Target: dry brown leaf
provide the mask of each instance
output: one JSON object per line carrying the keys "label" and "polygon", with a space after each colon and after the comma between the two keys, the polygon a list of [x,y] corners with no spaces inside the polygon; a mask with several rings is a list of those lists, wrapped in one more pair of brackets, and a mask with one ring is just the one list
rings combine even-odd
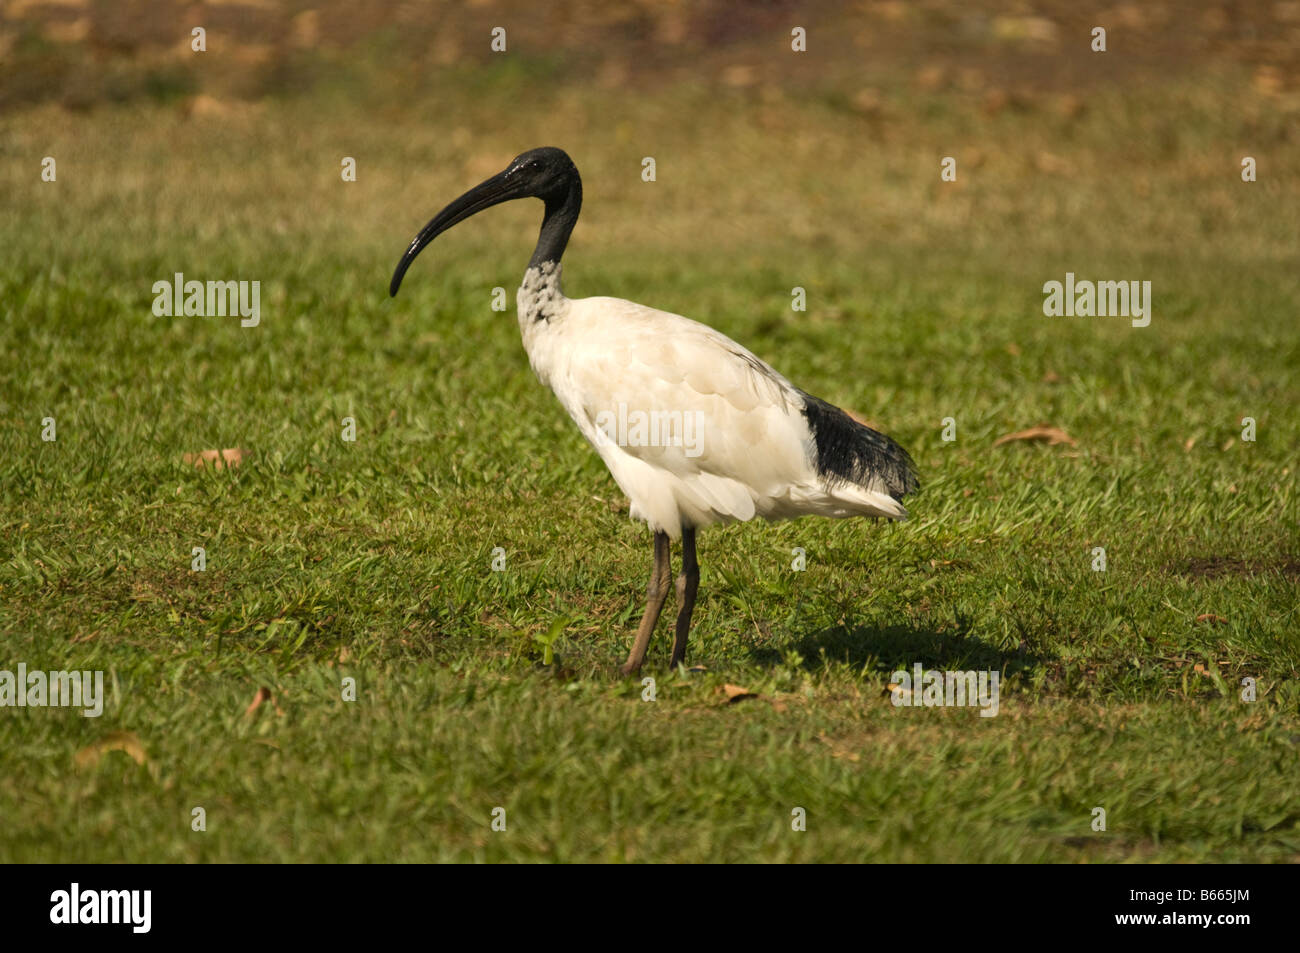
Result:
{"label": "dry brown leaf", "polygon": [[1004,435],[996,440],[993,445],[995,447],[1015,441],[1046,441],[1050,446],[1062,443],[1067,444],[1072,447],[1077,446],[1076,440],[1068,435],[1065,431],[1057,427],[1040,425],[1020,431]]}
{"label": "dry brown leaf", "polygon": [[1184,444],[1184,452],[1190,452],[1193,448],[1197,441],[1197,437],[1190,437]]}
{"label": "dry brown leaf", "polygon": [[210,463],[214,470],[219,470],[238,467],[249,451],[238,448],[230,448],[219,450],[205,450],[198,454],[188,453],[183,455],[184,462],[192,465],[197,469],[203,469]]}
{"label": "dry brown leaf", "polygon": [[145,765],[147,758],[142,743],[134,733],[126,731],[114,731],[107,734],[102,738],[77,752],[74,758],[75,765],[81,769],[93,768],[107,752],[122,751],[140,765]]}
{"label": "dry brown leaf", "polygon": [[1193,672],[1203,675],[1208,675],[1208,671],[1205,666],[1201,663],[1196,663],[1193,667]]}
{"label": "dry brown leaf", "polygon": [[735,703],[750,698],[755,698],[759,697],[758,693],[754,693],[747,689],[733,684],[727,683],[722,686],[721,692],[725,694],[729,703]]}
{"label": "dry brown leaf", "polygon": [[1216,624],[1227,624],[1228,620],[1225,618],[1216,614],[1210,613],[1204,613],[1197,616],[1195,622],[1202,622],[1207,621]]}
{"label": "dry brown leaf", "polygon": [[913,695],[912,690],[901,686],[896,683],[891,682],[886,685],[884,694],[889,697],[907,698]]}
{"label": "dry brown leaf", "polygon": [[271,692],[267,687],[260,687],[254,697],[245,710],[244,717],[249,717],[253,716],[264,702],[271,702],[275,707],[278,714],[282,713],[277,705]]}

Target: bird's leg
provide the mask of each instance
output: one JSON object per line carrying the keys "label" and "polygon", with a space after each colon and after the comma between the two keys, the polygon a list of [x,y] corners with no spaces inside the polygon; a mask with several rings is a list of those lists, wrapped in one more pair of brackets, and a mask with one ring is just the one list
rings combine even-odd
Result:
{"label": "bird's leg", "polygon": [[625,676],[638,672],[644,661],[650,640],[669,590],[669,582],[671,573],[670,560],[670,543],[668,535],[662,531],[654,534],[654,564],[648,586],[646,607],[637,632],[634,644],[626,661],[621,670]]}
{"label": "bird's leg", "polygon": [[679,607],[670,665],[670,669],[674,669],[685,660],[686,649],[694,604],[698,587],[699,573],[695,545],[695,529],[684,527],[682,539],[682,567],[676,581],[676,588]]}

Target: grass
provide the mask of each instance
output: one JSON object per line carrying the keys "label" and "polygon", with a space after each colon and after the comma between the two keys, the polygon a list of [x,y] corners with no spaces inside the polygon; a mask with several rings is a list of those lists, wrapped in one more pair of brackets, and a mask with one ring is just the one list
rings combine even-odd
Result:
{"label": "grass", "polygon": [[[976,120],[957,102],[886,89],[882,114],[863,118],[836,100],[666,88],[624,118],[616,92],[555,87],[518,106],[520,75],[475,80],[472,112],[449,80],[410,103],[273,100],[187,121],[171,107],[118,105],[75,116],[46,105],[0,118],[0,177],[15,213],[0,221],[0,669],[104,669],[111,700],[98,720],[65,710],[0,709],[0,861],[1209,861],[1292,861],[1300,859],[1297,469],[1300,280],[1294,269],[1296,159],[1283,114],[1237,96],[1246,80],[1231,73],[1124,93],[1097,91],[1082,117],[1059,116],[1048,101]],[[639,614],[651,548],[610,477],[527,367],[512,315],[490,310],[493,287],[515,288],[540,218],[533,205],[503,206],[438,240],[389,302],[386,281],[405,243],[435,210],[525,147],[566,145],[585,173],[587,206],[566,259],[569,295],[613,294],[705,320],[744,343],[809,391],[867,416],[913,451],[925,484],[907,523],[804,521],[714,529],[701,537],[702,581],[688,674],[666,672],[667,625],[651,648],[656,701],[616,674]],[[1044,318],[1041,285],[1065,275],[1153,281],[1154,321]],[[893,670],[925,667],[1000,671],[1001,712],[892,707],[885,689]],[[151,284],[174,274],[261,280],[263,320],[154,317]],[[1078,446],[992,445],[997,436],[1043,422],[1065,428]],[[238,470],[197,471],[182,455],[219,446],[250,451]],[[77,760],[115,732],[131,733],[140,750]],[[1261,181],[1247,186],[1236,175],[1243,151],[1260,156]],[[958,156],[958,183],[939,183],[939,157]],[[58,182],[38,181],[42,155],[58,158]],[[358,158],[358,182],[339,181],[343,155]],[[657,157],[658,182],[640,181],[641,156]],[[791,287],[807,288],[808,312],[790,311]],[[207,571],[190,572],[192,547],[206,548]],[[57,441],[39,439],[45,416],[57,419]],[[340,439],[343,417],[357,419],[357,441]],[[1257,440],[1241,440],[1243,415],[1257,420]],[[807,810],[807,832],[791,831],[793,808]],[[728,682],[760,697],[728,703]],[[194,807],[206,809],[207,831],[190,830]],[[562,625],[549,665],[541,641]],[[259,687],[274,697],[246,716]]]}

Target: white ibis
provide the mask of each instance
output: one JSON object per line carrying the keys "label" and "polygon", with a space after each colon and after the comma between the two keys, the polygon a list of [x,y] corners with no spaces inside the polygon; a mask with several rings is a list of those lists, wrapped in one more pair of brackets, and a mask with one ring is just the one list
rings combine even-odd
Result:
{"label": "white ibis", "polygon": [[778,520],[806,515],[906,518],[900,498],[918,488],[914,464],[904,448],[833,406],[797,388],[764,361],[716,330],[684,317],[608,296],[568,300],[561,291],[561,258],[581,210],[582,190],[579,173],[569,156],[559,148],[540,148],[520,154],[505,170],[473,188],[440,211],[412,240],[390,280],[390,295],[395,295],[412,260],[439,234],[476,213],[508,200],[535,196],[546,205],[539,238],[517,296],[517,313],[524,347],[538,379],[550,387],[630,501],[631,517],[645,521],[653,532],[653,564],[645,607],[623,674],[639,671],[669,590],[671,540],[682,540],[682,567],[675,584],[679,603],[670,667],[683,663],[699,579],[694,533],[703,526],[762,517]]}

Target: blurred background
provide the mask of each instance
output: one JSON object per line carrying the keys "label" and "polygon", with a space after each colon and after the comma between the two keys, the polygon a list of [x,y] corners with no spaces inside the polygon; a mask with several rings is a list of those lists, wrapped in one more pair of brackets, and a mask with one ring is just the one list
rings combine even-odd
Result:
{"label": "blurred background", "polygon": [[[542,4],[510,0],[405,3],[329,2],[110,0],[6,0],[2,5],[3,107],[12,108],[52,101],[74,110],[133,100],[200,100],[189,108],[218,109],[221,103],[379,82],[386,91],[416,91],[451,75],[509,69],[547,83],[587,84],[642,93],[679,82],[746,90],[759,97],[780,91],[825,97],[854,112],[887,121],[891,95],[908,88],[937,98],[954,98],[986,112],[1051,107],[1070,112],[1080,105],[1057,100],[1063,94],[1083,95],[1106,81],[1127,84],[1246,71],[1256,93],[1293,106],[1300,61],[1300,3],[1295,0],[1234,0],[1230,2],[1154,2],[1083,5],[1062,0],[1022,0],[1001,3],[940,0],[862,0],[856,3],[707,0],[684,2],[565,0]],[[808,55],[792,61],[782,40],[796,24],[809,29]],[[1094,25],[1108,28],[1110,57],[1095,57],[1085,41]],[[211,57],[192,56],[189,31],[196,25],[209,30]],[[496,26],[507,27],[509,57],[492,57],[488,34]]]}
{"label": "blurred background", "polygon": [[[1168,247],[1170,236],[1216,236],[1260,251],[1259,238],[1294,238],[1295,208],[1278,208],[1280,182],[1293,180],[1300,99],[1300,0],[1217,3],[1124,3],[1091,8],[1068,2],[633,2],[474,0],[467,3],[73,0],[5,0],[0,21],[0,111],[31,121],[5,127],[6,159],[57,142],[80,168],[74,188],[107,174],[116,195],[127,198],[137,180],[110,160],[151,149],[155,169],[191,171],[181,153],[212,148],[220,166],[249,163],[278,176],[275,192],[301,209],[317,176],[331,176],[341,154],[360,160],[358,186],[335,196],[354,236],[367,234],[351,202],[363,197],[376,225],[421,195],[421,214],[536,144],[565,146],[585,173],[590,201],[576,240],[638,241],[646,249],[701,239],[750,247],[769,236],[871,249],[881,242],[972,253],[976,244],[1016,234],[997,257],[1005,262],[1062,244],[1086,254]],[[1242,192],[1238,167],[1244,154],[1256,155],[1263,169],[1258,186]],[[640,160],[651,154],[660,166],[656,188],[640,188]],[[949,154],[958,160],[958,182],[940,183],[938,161]],[[807,53],[792,53],[790,32],[796,25],[807,30]],[[331,210],[316,208],[315,235],[334,226]],[[1107,53],[1091,51],[1093,27],[1107,29]],[[491,52],[491,30],[505,28],[507,51]],[[207,52],[193,52],[191,30],[205,29]],[[25,170],[6,183],[26,193],[30,177]],[[269,197],[289,229],[298,216]],[[164,197],[176,176],[151,183]],[[416,216],[402,215],[398,235],[411,230]]]}

